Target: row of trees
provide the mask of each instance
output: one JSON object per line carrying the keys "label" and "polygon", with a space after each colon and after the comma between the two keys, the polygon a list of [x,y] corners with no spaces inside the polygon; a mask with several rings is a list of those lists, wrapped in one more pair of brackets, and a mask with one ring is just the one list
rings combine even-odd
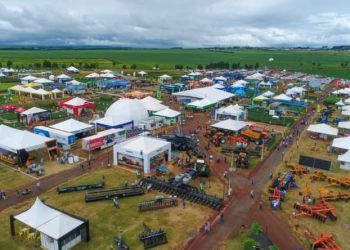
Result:
{"label": "row of trees", "polygon": [[[6,66],[9,68],[24,69],[24,68],[35,69],[57,69],[61,68],[63,69],[67,68],[67,65],[68,64],[63,64],[59,65],[58,63],[49,61],[50,60],[44,60],[41,64],[40,62],[36,62],[32,64],[24,65],[15,65],[15,67],[13,63],[10,59],[6,62]],[[76,65],[73,63],[69,64],[68,66],[73,66],[77,67],[81,69],[87,69],[89,70],[98,68],[98,63],[84,63],[80,62]],[[0,68],[4,66],[3,65],[0,61]]]}
{"label": "row of trees", "polygon": [[[258,69],[260,65],[259,64],[257,61],[255,64],[246,64],[242,65],[238,62],[239,63],[232,63],[231,66],[229,62],[219,61],[221,62],[211,62],[207,65],[205,67],[201,64],[198,64],[196,68],[196,69],[201,70],[205,68],[206,69],[234,69],[232,70],[239,69]],[[187,69],[193,69],[193,68],[189,66],[185,66],[177,64],[175,66],[176,71],[177,70],[182,70],[186,68]]]}

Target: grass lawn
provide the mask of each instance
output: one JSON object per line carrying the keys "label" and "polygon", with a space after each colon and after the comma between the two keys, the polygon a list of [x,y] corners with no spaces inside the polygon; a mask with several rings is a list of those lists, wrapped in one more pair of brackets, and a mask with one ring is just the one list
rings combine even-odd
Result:
{"label": "grass lawn", "polygon": [[0,92],[6,92],[8,88],[9,88],[14,85],[15,85],[14,83],[10,82],[1,82],[0,80]]}
{"label": "grass lawn", "polygon": [[[40,197],[47,203],[77,215],[87,217],[90,221],[91,242],[87,243],[82,243],[75,247],[76,250],[84,249],[110,249],[113,245],[113,237],[117,235],[121,231],[130,249],[144,249],[138,238],[139,233],[143,230],[142,223],[144,222],[152,228],[156,229],[163,228],[167,233],[169,243],[157,249],[172,249],[180,247],[189,237],[192,234],[197,231],[213,211],[209,208],[194,204],[187,203],[186,210],[181,207],[139,213],[137,207],[138,202],[144,200],[152,199],[159,194],[156,190],[143,196],[133,197],[120,200],[120,209],[115,209],[111,201],[104,201],[86,204],[84,201],[84,193],[80,192],[58,195],[55,189],[44,194]],[[12,239],[9,234],[9,221],[8,217],[11,213],[16,214],[27,209],[34,201],[33,199],[17,205],[2,212],[0,216],[0,224],[3,225],[0,229],[0,249],[35,249],[35,245],[33,242],[21,241],[16,238]],[[63,185],[96,182],[100,180],[102,176],[105,176],[107,187],[121,186],[126,179],[130,183],[134,180],[135,175],[123,170],[116,168],[103,168],[87,174],[79,178]],[[209,194],[219,186],[215,180],[211,182],[211,187],[206,189]],[[18,222],[16,228],[20,227]]]}
{"label": "grass lawn", "polygon": [[60,119],[68,117],[68,116],[67,112],[55,111],[53,112],[52,113],[52,118],[53,120]]}
{"label": "grass lawn", "polygon": [[281,117],[278,119],[271,118],[273,117],[269,115],[267,110],[259,108],[255,108],[253,109],[249,109],[248,112],[248,120],[251,121],[260,122],[273,125],[290,126],[292,126],[294,122],[295,122],[293,118],[287,117]]}
{"label": "grass lawn", "polygon": [[17,187],[30,183],[34,181],[34,179],[30,177],[20,173],[13,169],[11,169],[5,166],[1,163],[0,166],[0,190],[7,190],[14,189]]}
{"label": "grass lawn", "polygon": [[11,120],[16,120],[17,122],[17,114],[15,113],[3,113],[5,114],[0,114],[0,119]]}

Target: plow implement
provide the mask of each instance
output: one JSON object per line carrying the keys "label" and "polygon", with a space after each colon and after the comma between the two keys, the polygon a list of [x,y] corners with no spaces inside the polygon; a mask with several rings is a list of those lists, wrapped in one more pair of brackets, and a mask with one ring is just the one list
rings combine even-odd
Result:
{"label": "plow implement", "polygon": [[104,184],[106,184],[102,181],[103,182],[92,184],[84,184],[72,186],[62,187],[58,187],[57,190],[58,194],[71,192],[82,191],[92,189],[99,189],[104,188]]}
{"label": "plow implement", "polygon": [[277,188],[273,188],[275,189],[271,189],[269,190],[271,194],[269,197],[269,200],[274,200],[278,199],[282,201],[285,199],[285,191],[282,191]]}
{"label": "plow implement", "polygon": [[341,250],[340,246],[337,244],[333,238],[333,236],[329,234],[322,234],[318,237],[316,237],[311,233],[307,231],[305,234],[307,237],[311,239],[312,243],[312,248],[310,249],[317,250]]}
{"label": "plow implement", "polygon": [[294,204],[294,208],[299,211],[297,212],[299,213],[294,213],[293,215],[294,219],[296,217],[303,216],[312,217],[322,222],[326,221],[328,217],[332,220],[335,221],[337,218],[335,211],[335,208],[324,200],[321,200],[321,201],[317,203],[312,205],[302,204],[298,202]]}
{"label": "plow implement", "polygon": [[322,195],[321,195],[319,199],[324,199],[326,201],[343,201],[341,200],[348,202],[350,199],[350,193],[338,193],[338,194]]}
{"label": "plow implement", "polygon": [[144,249],[149,249],[159,245],[165,244],[168,242],[167,239],[166,232],[163,230],[162,229],[158,230],[154,230],[150,229],[147,225],[143,224],[144,228],[144,231],[140,234],[139,238],[144,244]]}
{"label": "plow implement", "polygon": [[143,188],[139,187],[115,187],[117,188],[113,188],[95,191],[88,191],[85,195],[85,202],[91,202],[105,200],[110,200],[115,197],[122,198],[136,196],[145,194]]}
{"label": "plow implement", "polygon": [[155,189],[159,191],[170,195],[174,195],[180,198],[188,200],[192,202],[207,206],[215,210],[220,210],[223,205],[223,199],[210,195],[200,192],[197,189],[187,185],[178,185],[175,183],[167,182],[153,177],[143,178],[142,182],[147,185],[151,185],[153,189]]}

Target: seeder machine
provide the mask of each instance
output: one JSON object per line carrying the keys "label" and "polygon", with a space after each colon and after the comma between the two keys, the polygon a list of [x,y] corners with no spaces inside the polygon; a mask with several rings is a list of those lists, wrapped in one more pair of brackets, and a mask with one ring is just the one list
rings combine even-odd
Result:
{"label": "seeder machine", "polygon": [[144,244],[144,249],[149,249],[155,247],[159,245],[165,244],[168,242],[167,239],[166,232],[163,230],[162,229],[158,230],[153,230],[147,226],[148,225],[143,224],[144,228],[144,231],[140,234],[139,238]]}
{"label": "seeder machine", "polygon": [[92,191],[88,191],[85,195],[85,202],[91,202],[105,200],[110,200],[115,197],[122,198],[134,196],[143,195],[144,191],[142,187],[136,186],[134,187],[118,187],[107,189]]}

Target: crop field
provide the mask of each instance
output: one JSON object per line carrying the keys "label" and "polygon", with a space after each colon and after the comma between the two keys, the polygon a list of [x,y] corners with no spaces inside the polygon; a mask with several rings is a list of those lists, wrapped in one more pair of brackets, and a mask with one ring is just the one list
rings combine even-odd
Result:
{"label": "crop field", "polygon": [[[232,63],[239,63],[242,68],[245,65],[254,65],[258,63],[260,68],[267,66],[274,68],[285,69],[304,72],[344,78],[350,78],[350,74],[348,62],[349,52],[343,51],[318,51],[284,50],[265,50],[243,49],[227,49],[223,50],[203,49],[168,49],[164,50],[148,49],[134,49],[112,50],[103,49],[85,50],[67,50],[43,50],[0,50],[0,61],[4,67],[10,59],[13,63],[12,67],[33,65],[48,60],[53,63],[56,62],[59,68],[73,64],[79,67],[85,64],[97,63],[99,69],[109,68],[121,69],[125,64],[128,68],[134,63],[137,69],[150,69],[156,65],[163,69],[174,69],[174,65],[181,65],[185,68],[187,67],[196,68],[199,64],[204,67],[211,62],[217,62],[222,61]],[[275,58],[272,62],[269,58]]]}

